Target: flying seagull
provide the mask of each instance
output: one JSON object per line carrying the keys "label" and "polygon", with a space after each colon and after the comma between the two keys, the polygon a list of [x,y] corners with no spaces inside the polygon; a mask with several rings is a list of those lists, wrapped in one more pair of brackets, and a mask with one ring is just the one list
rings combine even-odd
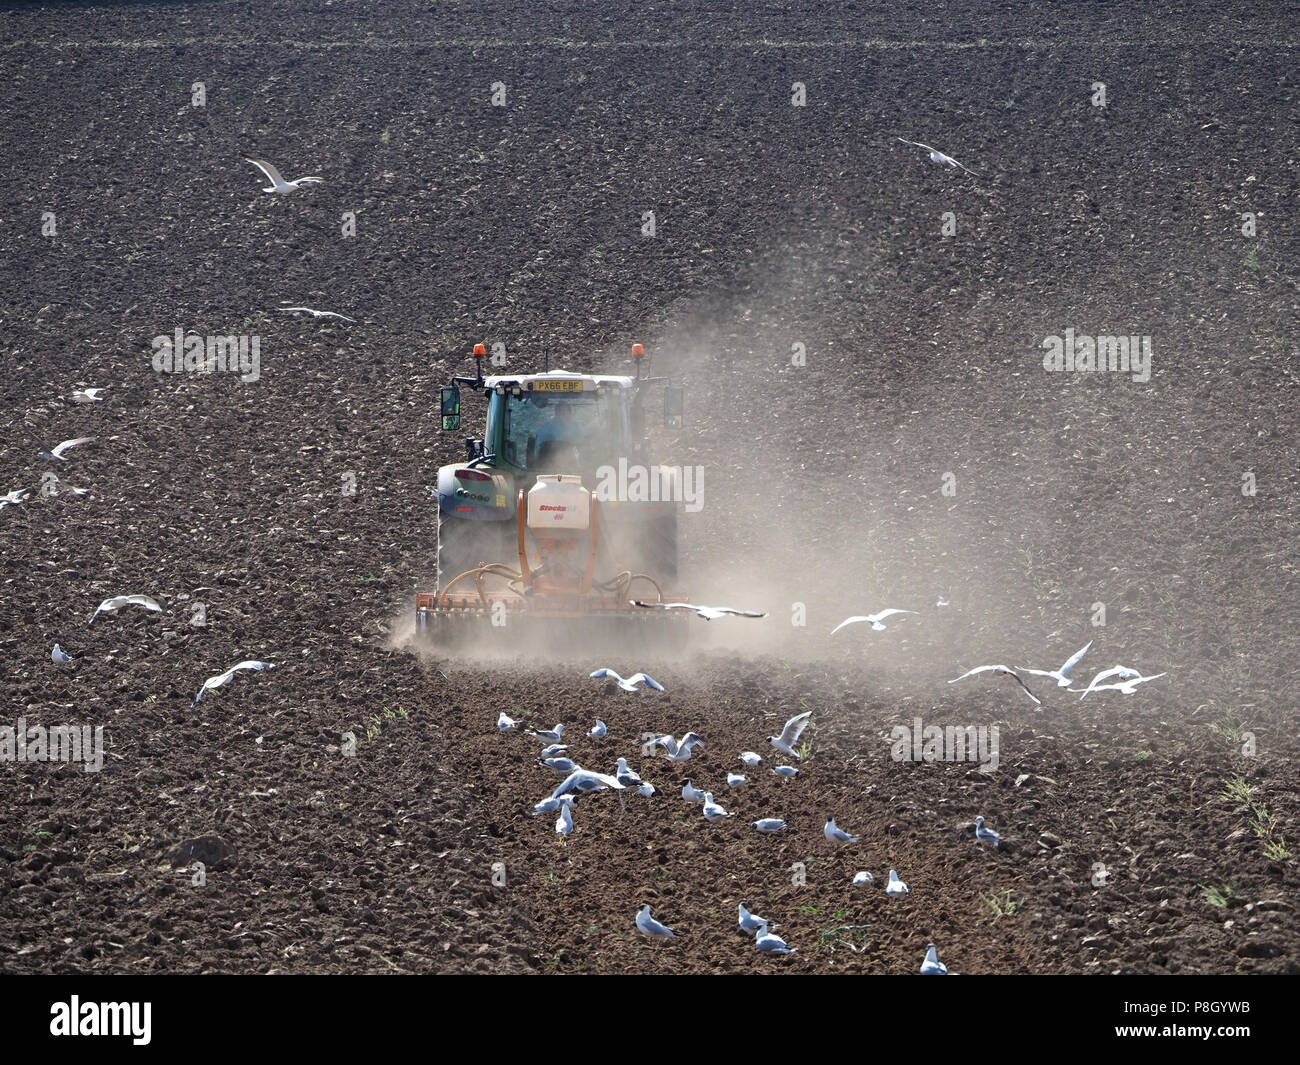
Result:
{"label": "flying seagull", "polygon": [[[1100,685],[1090,685],[1088,689],[1083,690],[1081,699],[1091,692],[1112,690],[1116,690],[1128,695],[1135,694],[1136,686],[1167,675],[1163,673],[1151,676],[1135,675],[1116,683]],[[1069,689],[1074,692],[1079,689]]]}
{"label": "flying seagull", "polygon": [[858,838],[844,831],[837,826],[833,817],[829,817],[824,827],[824,835],[828,842],[835,843],[858,843]]}
{"label": "flying seagull", "polygon": [[340,319],[347,322],[353,323],[357,320],[335,312],[329,311],[318,310],[303,306],[295,307],[285,307],[274,308],[279,312],[298,313],[307,313],[316,318],[328,317]]}
{"label": "flying seagull", "polygon": [[96,609],[89,620],[88,625],[92,625],[96,617],[101,613],[111,614],[126,606],[140,606],[151,612],[163,612],[160,604],[155,600],[147,596],[135,594],[131,595],[119,596],[104,600]]}
{"label": "flying seagull", "polygon": [[272,187],[262,189],[266,193],[287,194],[305,185],[325,182],[323,178],[316,176],[308,176],[299,178],[292,181],[286,181],[275,167],[268,162],[248,155],[242,155],[241,158],[257,166],[272,183]]}
{"label": "flying seagull", "polygon": [[100,394],[106,389],[103,387],[95,387],[82,390],[74,390],[70,398],[74,403],[103,402]]}
{"label": "flying seagull", "polygon": [[669,735],[658,736],[653,743],[664,747],[668,758],[675,761],[684,761],[690,759],[694,747],[698,745],[703,746],[702,741],[694,732],[688,732],[683,737],[681,741],[677,741],[673,736]]}
{"label": "flying seagull", "polygon": [[600,668],[589,674],[589,678],[596,679],[607,678],[617,683],[618,687],[625,691],[636,692],[640,690],[638,686],[643,683],[649,688],[662,692],[666,689],[651,677],[643,672],[636,673],[625,679],[612,669]]}
{"label": "flying seagull", "polygon": [[898,137],[900,142],[925,149],[929,154],[931,160],[938,163],[961,169],[974,176],[979,176],[957,161],[950,156],[935,149],[928,145],[918,142],[914,142]]}
{"label": "flying seagull", "polygon": [[1000,835],[995,831],[985,827],[984,822],[985,820],[983,816],[977,816],[975,822],[976,827],[975,834],[978,841],[992,843],[996,849],[1000,842]]}
{"label": "flying seagull", "polygon": [[936,947],[932,944],[929,946],[920,970],[920,975],[947,975],[948,971],[946,965],[938,961]]}
{"label": "flying seagull", "polygon": [[796,758],[801,757],[793,747],[809,723],[812,711],[807,711],[791,718],[786,722],[780,735],[768,737],[769,742],[778,749]]}
{"label": "flying seagull", "polygon": [[1025,692],[1035,704],[1041,705],[1041,701],[1034,695],[1015,671],[1006,665],[988,665],[977,667],[968,671],[961,676],[947,683],[955,683],[977,674],[990,671],[1011,677]]}
{"label": "flying seagull", "polygon": [[244,660],[222,673],[211,677],[204,681],[192,704],[197,704],[205,692],[220,687],[232,679],[236,672],[248,670],[260,671],[275,668],[275,664],[254,660]]}
{"label": "flying seagull", "polygon": [[677,937],[675,932],[652,917],[650,905],[646,904],[637,913],[635,923],[638,930],[652,940],[667,940]]}
{"label": "flying seagull", "polygon": [[1095,690],[1104,681],[1114,677],[1119,677],[1125,679],[1135,678],[1141,676],[1140,671],[1120,665],[1100,671],[1095,675],[1085,689],[1069,689],[1073,692],[1083,691],[1082,698],[1091,691]]}
{"label": "flying seagull", "polygon": [[7,505],[24,503],[30,491],[24,489],[17,489],[9,492],[3,496],[0,496],[0,509],[3,509]]}
{"label": "flying seagull", "polygon": [[832,636],[845,627],[855,623],[866,622],[870,623],[874,631],[884,631],[886,626],[882,623],[884,619],[896,614],[917,614],[917,611],[889,608],[869,616],[851,616],[843,621],[831,631]]}
{"label": "flying seagull", "polygon": [[747,611],[724,607],[715,607],[682,603],[655,603],[631,600],[631,605],[642,608],[670,610],[689,610],[706,620],[714,620],[729,615],[734,616],[756,618],[767,617],[766,613]]}
{"label": "flying seagull", "polygon": [[1018,667],[1021,672],[1033,675],[1046,677],[1056,680],[1059,687],[1068,687],[1073,682],[1068,675],[1091,647],[1093,641],[1090,642],[1073,655],[1057,670],[1048,671]]}
{"label": "flying seagull", "polygon": [[64,454],[67,450],[93,441],[98,438],[91,437],[87,438],[77,438],[63,441],[48,451],[39,452],[39,457],[46,459],[56,459],[64,462],[68,461]]}

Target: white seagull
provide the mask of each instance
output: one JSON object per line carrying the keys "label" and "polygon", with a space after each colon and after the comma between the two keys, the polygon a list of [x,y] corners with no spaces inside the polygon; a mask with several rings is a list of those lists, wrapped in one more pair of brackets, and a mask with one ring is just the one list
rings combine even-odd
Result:
{"label": "white seagull", "polygon": [[539,764],[564,774],[569,774],[581,768],[574,761],[566,757],[553,757],[542,759]]}
{"label": "white seagull", "polygon": [[702,746],[702,740],[692,732],[687,732],[679,742],[672,735],[664,735],[657,738],[654,743],[664,747],[668,758],[675,761],[684,761],[690,759],[694,746]]}
{"label": "white seagull", "polygon": [[724,607],[715,607],[682,603],[656,603],[632,600],[631,605],[642,608],[648,608],[668,610],[689,610],[706,620],[715,620],[728,615],[733,616],[756,618],[767,617],[766,613],[747,611]]}
{"label": "white seagull", "polygon": [[603,720],[597,719],[593,728],[588,731],[588,736],[594,738],[604,738],[607,734],[607,726]]}
{"label": "white seagull", "polygon": [[947,683],[955,683],[977,674],[989,671],[1011,677],[1035,703],[1041,705],[1040,701],[1025,684],[1016,671],[1005,665],[988,665],[977,667],[968,671],[959,677]]}
{"label": "white seagull", "polygon": [[976,829],[975,834],[978,841],[992,843],[996,849],[999,846],[1000,836],[996,831],[984,827],[984,816],[977,816],[975,820]]}
{"label": "white seagull", "polygon": [[791,717],[785,724],[780,735],[768,737],[770,743],[778,749],[796,758],[802,758],[793,747],[809,723],[812,711],[808,711]]}
{"label": "white seagull", "polygon": [[917,611],[889,608],[868,616],[852,616],[845,619],[830,632],[832,636],[842,629],[852,624],[869,621],[874,631],[884,631],[886,626],[881,622],[892,615],[909,614],[917,614]]}
{"label": "white seagull", "polygon": [[738,925],[741,930],[748,933],[756,933],[762,930],[767,930],[778,927],[767,920],[752,914],[742,903],[738,905]]}
{"label": "white seagull", "polygon": [[[1082,692],[1081,699],[1091,692],[1116,690],[1128,695],[1135,694],[1137,685],[1152,681],[1166,675],[1163,671],[1161,674],[1150,676],[1135,675],[1116,683],[1100,685],[1091,685]],[[1069,689],[1074,692],[1079,689]]]}
{"label": "white seagull", "polygon": [[683,799],[689,802],[696,803],[702,802],[705,797],[705,792],[695,788],[689,779],[683,787],[681,793]]}
{"label": "white seagull", "polygon": [[759,930],[756,936],[756,948],[761,952],[780,954],[794,953],[796,948],[790,948],[783,939],[764,928]]}
{"label": "white seagull", "polygon": [[873,875],[868,871],[859,871],[854,875],[851,886],[860,887],[868,885],[874,885],[875,881]]}
{"label": "white seagull", "polygon": [[71,662],[72,658],[65,652],[57,642],[53,647],[51,654],[52,661],[57,664],[65,664]]}
{"label": "white seagull", "polygon": [[259,671],[276,668],[274,664],[255,660],[246,660],[240,662],[223,673],[210,677],[204,681],[192,704],[197,704],[205,692],[222,686],[231,680],[238,671],[253,670]]}
{"label": "white seagull", "polygon": [[761,833],[770,834],[778,832],[788,826],[785,820],[777,818],[764,818],[753,822],[754,827]]}
{"label": "white seagull", "polygon": [[617,767],[615,775],[616,779],[625,787],[639,787],[643,782],[639,775],[634,771],[630,769],[625,758],[621,757],[617,759]]}
{"label": "white seagull", "polygon": [[900,142],[925,149],[929,154],[931,160],[938,163],[961,169],[974,176],[979,176],[947,154],[941,152],[928,145],[919,142],[915,142],[899,137]]}
{"label": "white seagull", "polygon": [[286,181],[275,167],[269,162],[247,155],[241,155],[242,158],[258,167],[272,183],[271,188],[265,188],[261,191],[270,194],[287,194],[305,185],[325,182],[323,178],[316,176],[307,176],[290,181]]}
{"label": "white seagull", "polygon": [[531,735],[547,744],[556,743],[561,742],[564,729],[565,726],[561,723],[556,725],[553,730],[532,731]]}
{"label": "white seagull", "polygon": [[134,595],[117,596],[103,601],[96,609],[89,620],[88,625],[92,625],[97,616],[101,613],[112,614],[126,606],[140,606],[151,612],[163,612],[161,605],[155,600],[145,595],[133,594]]}
{"label": "white seagull", "polygon": [[1057,681],[1058,687],[1069,687],[1072,681],[1068,674],[1078,663],[1090,648],[1093,640],[1086,645],[1067,660],[1059,669],[1048,671],[1018,667],[1022,672],[1038,676],[1048,677]]}
{"label": "white seagull", "polygon": [[948,971],[946,965],[938,961],[936,947],[932,944],[929,946],[920,970],[920,975],[947,975]]}
{"label": "white seagull", "polygon": [[909,890],[907,884],[899,879],[896,870],[890,868],[889,873],[889,879],[885,890],[887,895],[896,896],[907,895]]}
{"label": "white seagull", "polygon": [[613,670],[606,668],[600,668],[589,674],[589,678],[596,679],[607,678],[616,682],[620,689],[630,692],[636,692],[640,690],[638,686],[643,683],[649,688],[662,692],[666,689],[651,677],[643,672],[639,672],[626,679]]}
{"label": "white seagull", "polygon": [[735,813],[728,813],[725,809],[715,802],[712,793],[705,792],[702,814],[705,818],[713,824],[720,820],[735,816]]}
{"label": "white seagull", "polygon": [[574,831],[574,824],[571,811],[571,804],[564,804],[560,809],[559,816],[555,824],[555,829],[556,833],[566,837]]}
{"label": "white seagull", "polygon": [[798,775],[799,771],[797,768],[789,766],[780,766],[772,768],[772,772],[786,779],[790,779]]}
{"label": "white seagull", "polygon": [[575,769],[552,793],[552,798],[558,798],[567,793],[575,790],[586,793],[611,788],[617,790],[623,790],[625,786],[615,778],[610,776],[583,769]]}
{"label": "white seagull", "polygon": [[824,827],[824,835],[828,842],[835,843],[858,843],[858,838],[844,831],[837,826],[833,817],[828,817],[827,821]]}
{"label": "white seagull", "polygon": [[321,318],[326,317],[339,319],[351,323],[355,323],[355,319],[349,317],[336,312],[319,310],[304,306],[297,306],[293,307],[283,306],[274,309],[279,312],[295,313],[306,313],[316,318]]}
{"label": "white seagull", "polygon": [[568,749],[568,745],[564,744],[552,744],[542,750],[539,754],[539,759],[544,759],[556,757],[565,753]]}
{"label": "white seagull", "polygon": [[30,491],[24,489],[17,489],[9,492],[3,496],[0,496],[0,509],[3,509],[7,505],[24,503]]}
{"label": "white seagull", "polygon": [[729,787],[734,788],[740,787],[748,782],[748,778],[742,774],[728,772],[726,780]]}
{"label": "white seagull", "polygon": [[537,803],[533,808],[532,812],[534,816],[554,812],[575,802],[575,797],[568,794],[557,797],[549,797]]}
{"label": "white seagull", "polygon": [[650,905],[646,904],[637,913],[635,923],[638,930],[652,940],[668,940],[676,937],[676,933],[671,929],[653,918],[650,911]]}
{"label": "white seagull", "polygon": [[95,387],[82,390],[74,390],[70,398],[74,403],[103,402],[100,394],[106,389],[103,387]]}
{"label": "white seagull", "polygon": [[747,766],[752,768],[759,766],[762,762],[762,758],[755,752],[746,751],[739,754],[739,759]]}
{"label": "white seagull", "polygon": [[68,461],[64,453],[69,449],[97,440],[93,437],[77,438],[63,441],[48,451],[39,452],[39,457],[46,459],[56,459],[64,462]]}
{"label": "white seagull", "polygon": [[647,798],[651,797],[656,793],[656,789],[653,784],[644,781],[636,790],[639,795]]}
{"label": "white seagull", "polygon": [[497,721],[497,728],[501,731],[506,731],[516,729],[519,723],[515,720],[511,718],[504,712],[500,712]]}

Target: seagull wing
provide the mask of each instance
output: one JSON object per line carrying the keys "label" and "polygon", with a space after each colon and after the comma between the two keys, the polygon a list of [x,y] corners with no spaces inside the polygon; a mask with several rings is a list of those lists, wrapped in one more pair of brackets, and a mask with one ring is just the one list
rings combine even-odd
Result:
{"label": "seagull wing", "polygon": [[779,738],[786,744],[792,747],[799,738],[809,723],[812,711],[808,711],[793,717],[786,722]]}
{"label": "seagull wing", "polygon": [[281,174],[273,165],[266,161],[247,155],[242,155],[243,159],[253,164],[261,170],[271,182],[275,186],[280,187],[286,184]]}
{"label": "seagull wing", "polygon": [[1003,665],[986,665],[971,669],[959,677],[947,683],[955,683],[977,674],[989,671],[1012,672],[1009,668]]}
{"label": "seagull wing", "polygon": [[123,605],[129,604],[142,606],[151,611],[162,612],[162,607],[157,601],[148,596],[137,594],[119,597],[122,601]]}
{"label": "seagull wing", "polygon": [[723,607],[712,608],[717,615],[728,615],[746,617],[759,618],[768,616],[765,612],[755,612]]}
{"label": "seagull wing", "polygon": [[634,686],[643,681],[651,689],[658,691],[665,691],[664,687],[653,678],[642,672],[638,672],[627,680],[628,684]]}
{"label": "seagull wing", "polygon": [[621,676],[614,671],[607,668],[602,667],[589,674],[589,678],[594,679],[610,678],[620,682],[622,681]]}
{"label": "seagull wing", "polygon": [[900,142],[914,146],[920,147],[930,152],[936,151],[935,149],[925,144],[918,142],[914,142],[900,137],[897,138]]}
{"label": "seagull wing", "polygon": [[1013,671],[1007,670],[1006,674],[1012,677],[1031,699],[1036,705],[1041,705],[1041,701],[1033,693],[1019,676]]}
{"label": "seagull wing", "polygon": [[1062,677],[1067,676],[1070,671],[1085,655],[1092,645],[1092,641],[1088,641],[1090,642],[1067,660],[1061,667],[1059,672]]}
{"label": "seagull wing", "polygon": [[844,620],[832,630],[830,635],[832,636],[842,629],[852,624],[857,623],[865,622],[869,620],[866,616],[851,616]]}

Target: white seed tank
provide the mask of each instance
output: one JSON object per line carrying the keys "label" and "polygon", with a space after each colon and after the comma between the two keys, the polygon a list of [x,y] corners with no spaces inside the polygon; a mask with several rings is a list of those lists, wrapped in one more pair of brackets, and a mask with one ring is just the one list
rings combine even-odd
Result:
{"label": "white seed tank", "polygon": [[583,486],[581,477],[574,475],[540,475],[527,496],[527,523],[529,528],[542,532],[581,532],[588,529],[590,520],[590,492]]}

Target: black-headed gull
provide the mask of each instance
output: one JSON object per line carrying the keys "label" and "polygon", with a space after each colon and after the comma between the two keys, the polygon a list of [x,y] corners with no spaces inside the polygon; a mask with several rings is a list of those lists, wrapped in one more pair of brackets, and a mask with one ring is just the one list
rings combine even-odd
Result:
{"label": "black-headed gull", "polygon": [[77,438],[63,441],[48,451],[39,452],[39,457],[45,459],[54,459],[65,462],[69,460],[65,456],[65,452],[70,449],[97,440],[93,437]]}
{"label": "black-headed gull", "polygon": [[791,948],[778,936],[764,928],[757,931],[756,942],[757,949],[761,952],[779,954],[787,954],[795,952],[796,948]]}
{"label": "black-headed gull", "polygon": [[874,631],[884,631],[886,626],[881,622],[892,615],[909,614],[917,614],[917,611],[889,608],[872,615],[866,616],[852,616],[845,619],[830,632],[832,636],[842,629],[855,623],[868,622]]}
{"label": "black-headed gull", "polygon": [[323,183],[324,179],[317,176],[306,176],[290,181],[286,181],[275,167],[268,162],[248,155],[240,155],[244,160],[250,162],[261,170],[272,183],[271,188],[265,188],[261,191],[270,194],[286,194],[296,190],[304,185]]}
{"label": "black-headed gull", "polygon": [[648,798],[653,796],[657,790],[653,784],[644,781],[641,785],[636,788],[638,795]]}
{"label": "black-headed gull", "polygon": [[929,154],[929,158],[934,162],[961,169],[974,176],[979,176],[950,156],[928,145],[919,142],[915,142],[899,137],[900,142],[925,149]]}
{"label": "black-headed gull", "polygon": [[752,768],[761,765],[762,761],[761,756],[754,752],[746,751],[739,754],[739,759],[747,766]]}
{"label": "black-headed gull", "polygon": [[742,903],[738,905],[738,925],[741,930],[748,933],[756,933],[762,930],[769,930],[778,927],[767,920],[752,914]]}
{"label": "black-headed gull", "polygon": [[998,664],[977,667],[950,681],[948,683],[955,683],[977,674],[988,672],[1009,676],[1022,688],[1035,704],[1041,705],[1041,702],[1025,684],[1016,671],[1005,665]]}
{"label": "black-headed gull", "polygon": [[591,679],[608,679],[616,682],[617,686],[626,692],[636,692],[640,690],[639,685],[644,684],[649,688],[661,692],[666,690],[663,686],[647,674],[639,672],[625,679],[612,669],[602,667],[588,674]]}
{"label": "black-headed gull", "polygon": [[574,790],[586,793],[602,790],[608,788],[622,791],[625,787],[614,777],[582,769],[575,769],[552,793],[552,797],[557,798]]}
{"label": "black-headed gull", "polygon": [[899,879],[896,870],[890,868],[888,882],[885,890],[887,894],[893,896],[899,896],[908,894],[909,890],[907,884]]}
{"label": "black-headed gull", "polygon": [[275,668],[274,663],[252,660],[246,660],[240,662],[223,673],[207,678],[196,695],[192,705],[197,704],[205,692],[221,687],[232,679],[237,672],[250,670],[261,671]]}
{"label": "black-headed gull", "polygon": [[1059,669],[1048,671],[1019,667],[1019,671],[1032,675],[1047,677],[1056,680],[1059,687],[1068,687],[1074,681],[1068,676],[1070,672],[1084,656],[1092,645],[1091,641],[1068,659]]}
{"label": "black-headed gull", "polygon": [[147,596],[138,594],[119,596],[104,600],[96,609],[87,623],[91,626],[100,613],[114,614],[120,609],[127,606],[140,606],[150,612],[163,612],[161,605],[155,600]]}
{"label": "black-headed gull", "polygon": [[103,386],[78,390],[74,390],[70,398],[75,403],[102,402],[101,393],[106,390]]}
{"label": "black-headed gull", "polygon": [[736,815],[733,813],[729,813],[721,806],[714,801],[714,797],[712,793],[706,792],[704,798],[702,813],[705,818],[712,823],[731,817]]}
{"label": "black-headed gull", "polygon": [[1000,835],[995,831],[985,827],[983,816],[977,816],[975,820],[976,829],[975,834],[978,841],[983,842],[992,843],[995,848],[999,846],[1000,840]]}
{"label": "black-headed gull", "polygon": [[282,306],[274,309],[279,312],[294,313],[306,313],[316,318],[335,318],[351,323],[355,323],[355,319],[336,312],[319,310],[304,306]]}
{"label": "black-headed gull", "polygon": [[673,930],[652,917],[650,904],[646,904],[637,913],[635,923],[638,930],[652,940],[664,941],[675,938],[677,934]]}
{"label": "black-headed gull", "polygon": [[769,742],[778,749],[796,758],[802,757],[793,747],[809,723],[812,711],[807,711],[790,718],[785,724],[780,735],[768,737]]}
{"label": "black-headed gull", "polygon": [[929,946],[920,970],[920,975],[947,975],[948,971],[946,965],[938,961],[936,947],[932,944]]}
{"label": "black-headed gull", "polygon": [[[1127,695],[1135,694],[1137,685],[1149,682],[1168,674],[1163,673],[1150,676],[1134,675],[1116,683],[1106,684],[1092,684],[1087,689],[1083,689],[1082,700],[1088,693],[1111,690],[1119,691]],[[1074,693],[1081,689],[1069,689]]]}
{"label": "black-headed gull", "polygon": [[828,842],[835,843],[858,843],[858,838],[844,831],[837,826],[833,817],[828,817],[827,821],[824,827],[824,835]]}
{"label": "black-headed gull", "polygon": [[725,616],[734,616],[754,618],[767,617],[766,613],[755,612],[723,607],[715,607],[676,602],[672,603],[656,603],[630,600],[631,605],[642,608],[670,610],[689,610],[705,620],[715,620]]}

